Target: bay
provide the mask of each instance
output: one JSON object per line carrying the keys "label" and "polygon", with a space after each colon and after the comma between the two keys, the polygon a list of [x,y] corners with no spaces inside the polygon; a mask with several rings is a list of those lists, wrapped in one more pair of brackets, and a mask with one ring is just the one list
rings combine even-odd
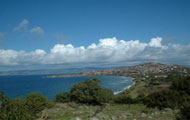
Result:
{"label": "bay", "polygon": [[84,81],[89,78],[97,78],[101,80],[102,81],[100,85],[105,88],[107,88],[112,89],[115,94],[116,94],[133,85],[133,79],[129,77],[119,76],[94,76],[74,77],[54,78],[47,78],[46,75],[17,75],[13,76],[0,76],[0,91],[2,91],[6,94],[5,95],[11,98],[22,97],[24,97],[26,94],[34,92],[41,92],[42,94],[50,99],[54,98],[58,93],[62,93],[70,90],[70,87],[74,84]]}

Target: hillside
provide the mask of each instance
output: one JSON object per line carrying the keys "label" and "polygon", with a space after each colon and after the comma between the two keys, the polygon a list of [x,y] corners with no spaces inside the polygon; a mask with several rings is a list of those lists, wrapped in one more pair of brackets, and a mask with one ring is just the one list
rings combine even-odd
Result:
{"label": "hillside", "polygon": [[158,75],[157,77],[165,77],[159,75],[177,74],[188,76],[190,76],[190,68],[188,67],[181,66],[177,65],[170,65],[158,63],[150,62],[151,63],[146,63],[138,65],[127,67],[118,68],[114,69],[106,70],[95,70],[87,72],[78,73],[65,75],[61,75],[47,76],[50,77],[63,77],[80,76],[116,76],[122,76],[135,77],[135,78],[139,76],[142,78],[140,79],[144,79],[144,77],[148,77],[150,75],[154,74],[155,76]]}
{"label": "hillside", "polygon": [[[182,66],[176,65],[169,65],[157,63],[145,63],[139,65],[133,66],[114,69],[109,70],[93,71],[67,75],[49,76],[50,77],[62,77],[85,76],[100,76],[104,75],[107,76],[113,75],[133,77],[136,84],[135,84],[130,88],[115,96],[116,97],[121,98],[120,104],[111,103],[106,105],[102,107],[98,106],[88,106],[79,104],[69,103],[60,104],[56,104],[55,108],[49,109],[49,111],[45,111],[47,117],[48,115],[50,119],[61,120],[127,120],[145,120],[149,119],[154,120],[175,120],[176,113],[178,113],[179,109],[173,109],[169,108],[159,109],[156,107],[151,108],[146,106],[143,101],[139,104],[138,100],[146,101],[149,96],[161,93],[164,91],[171,91],[171,84],[173,79],[176,75],[183,77],[190,76],[190,68]],[[158,98],[158,101],[164,97],[168,98],[168,96],[164,94]],[[169,103],[174,100],[169,98],[167,101]],[[153,103],[156,102],[157,98],[153,100]],[[180,99],[180,97],[173,98],[176,99]],[[130,100],[134,101],[130,104]],[[164,101],[157,103],[159,104]]]}

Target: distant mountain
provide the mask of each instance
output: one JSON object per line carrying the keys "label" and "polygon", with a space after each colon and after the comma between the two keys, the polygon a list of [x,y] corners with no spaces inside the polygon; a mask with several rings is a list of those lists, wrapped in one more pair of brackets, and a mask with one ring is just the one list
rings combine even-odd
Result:
{"label": "distant mountain", "polygon": [[176,65],[170,65],[152,62],[148,62],[150,63],[146,63],[138,65],[126,67],[92,67],[76,68],[72,68],[54,69],[49,69],[31,70],[22,70],[14,71],[0,72],[0,75],[38,75],[42,74],[49,75],[56,75],[53,77],[75,76],[79,76],[98,75],[124,75],[128,76],[137,75],[158,74],[163,73],[176,72],[180,73],[189,74],[190,72],[190,68],[188,67]]}

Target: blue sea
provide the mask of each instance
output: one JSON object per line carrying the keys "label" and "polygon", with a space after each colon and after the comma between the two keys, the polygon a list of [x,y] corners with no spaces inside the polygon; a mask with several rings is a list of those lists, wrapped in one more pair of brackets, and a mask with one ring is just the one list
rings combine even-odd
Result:
{"label": "blue sea", "polygon": [[101,80],[102,81],[100,85],[105,88],[107,88],[112,89],[115,94],[116,94],[124,90],[125,89],[130,87],[133,83],[133,79],[128,77],[118,76],[102,76],[74,77],[54,78],[47,78],[46,75],[18,75],[16,76],[0,76],[0,91],[3,91],[6,95],[7,96],[11,98],[22,97],[24,97],[26,94],[34,92],[41,92],[42,94],[50,99],[54,98],[58,93],[62,93],[70,90],[70,87],[74,84],[84,81],[89,78],[97,78]]}

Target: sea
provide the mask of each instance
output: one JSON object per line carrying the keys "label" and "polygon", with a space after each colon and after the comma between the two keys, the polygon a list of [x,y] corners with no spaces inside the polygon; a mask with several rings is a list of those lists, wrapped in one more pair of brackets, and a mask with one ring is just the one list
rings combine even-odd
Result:
{"label": "sea", "polygon": [[117,94],[130,87],[134,84],[133,79],[133,78],[121,76],[91,76],[77,77],[73,77],[53,78],[49,78],[45,75],[16,75],[12,76],[0,76],[0,91],[3,91],[5,95],[9,97],[9,98],[24,97],[26,96],[26,94],[34,92],[39,92],[41,93],[49,99],[53,99],[57,94],[62,93],[68,91],[70,91],[70,87],[73,85],[82,81],[84,81],[89,78],[94,79],[92,78],[97,78],[101,80],[100,86],[111,89],[114,93],[115,94]]}

